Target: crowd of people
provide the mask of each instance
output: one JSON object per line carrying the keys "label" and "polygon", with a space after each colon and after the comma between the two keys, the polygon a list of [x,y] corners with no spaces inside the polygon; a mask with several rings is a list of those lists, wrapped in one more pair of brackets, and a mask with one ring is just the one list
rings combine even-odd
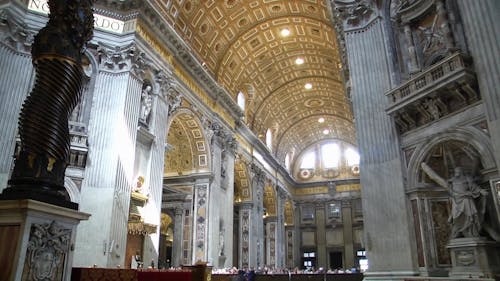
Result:
{"label": "crowd of people", "polygon": [[313,267],[309,267],[304,269],[300,269],[297,267],[293,268],[295,269],[283,268],[266,267],[251,268],[239,269],[235,267],[229,268],[223,268],[221,269],[215,268],[212,270],[212,274],[237,274],[239,275],[243,273],[247,275],[251,274],[262,275],[271,275],[294,274],[341,274],[360,273],[359,268],[344,269],[342,268],[325,270],[325,269],[321,267],[317,269]]}

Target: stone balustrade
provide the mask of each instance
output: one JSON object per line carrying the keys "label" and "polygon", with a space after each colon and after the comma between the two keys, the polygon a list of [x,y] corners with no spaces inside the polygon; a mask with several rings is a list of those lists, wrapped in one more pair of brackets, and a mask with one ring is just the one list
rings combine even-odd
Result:
{"label": "stone balustrade", "polygon": [[398,128],[401,133],[411,130],[447,115],[473,103],[480,99],[479,93],[477,90],[477,82],[470,58],[459,52],[457,52],[434,64],[424,71],[413,76],[407,81],[386,93],[389,101],[389,105],[386,109],[387,113],[393,116]]}

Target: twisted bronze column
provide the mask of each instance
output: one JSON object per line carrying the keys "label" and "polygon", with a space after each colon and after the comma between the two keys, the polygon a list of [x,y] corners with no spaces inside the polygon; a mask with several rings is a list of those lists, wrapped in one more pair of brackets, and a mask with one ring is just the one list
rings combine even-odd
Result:
{"label": "twisted bronze column", "polygon": [[21,142],[21,151],[16,157],[13,173],[0,199],[32,199],[70,208],[77,209],[78,205],[71,202],[64,186],[64,177],[70,151],[70,144],[68,124],[69,116],[80,99],[82,92],[83,70],[81,64],[82,50],[85,44],[92,36],[93,28],[92,0],[49,0],[48,4],[50,9],[49,20],[46,26],[36,35],[32,50],[33,63],[36,71],[36,78],[34,87],[22,106],[18,125]]}

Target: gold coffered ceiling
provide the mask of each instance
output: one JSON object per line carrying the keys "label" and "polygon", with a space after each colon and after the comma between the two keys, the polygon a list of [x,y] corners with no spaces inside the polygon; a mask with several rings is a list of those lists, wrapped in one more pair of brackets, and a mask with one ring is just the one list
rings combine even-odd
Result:
{"label": "gold coffered ceiling", "polygon": [[[169,23],[193,50],[198,58],[219,83],[230,93],[235,101],[239,91],[246,93],[246,122],[256,135],[264,136],[267,129],[271,129],[273,133],[273,151],[282,161],[287,152],[295,151],[299,152],[307,146],[326,138],[336,138],[355,144],[355,138],[352,113],[341,79],[340,70],[341,65],[336,37],[327,1],[317,0],[294,1],[290,0],[279,1],[273,0],[181,0],[165,1],[156,1],[157,7]],[[280,34],[283,29],[289,29],[290,35],[285,37]],[[299,57],[305,61],[299,66],[294,62]],[[304,89],[306,83],[312,83],[312,89]],[[320,124],[317,120],[321,117],[325,118],[325,122]],[[322,132],[328,128],[328,135]]]}

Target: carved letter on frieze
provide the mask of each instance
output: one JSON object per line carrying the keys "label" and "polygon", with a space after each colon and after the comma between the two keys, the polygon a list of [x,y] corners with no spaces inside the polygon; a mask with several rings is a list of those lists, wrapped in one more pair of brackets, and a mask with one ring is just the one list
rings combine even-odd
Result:
{"label": "carved letter on frieze", "polygon": [[68,254],[71,237],[71,229],[66,229],[59,225],[54,220],[52,223],[36,224],[32,224],[29,239],[24,266],[22,280],[44,281],[49,280],[63,280],[64,266],[67,252]]}

